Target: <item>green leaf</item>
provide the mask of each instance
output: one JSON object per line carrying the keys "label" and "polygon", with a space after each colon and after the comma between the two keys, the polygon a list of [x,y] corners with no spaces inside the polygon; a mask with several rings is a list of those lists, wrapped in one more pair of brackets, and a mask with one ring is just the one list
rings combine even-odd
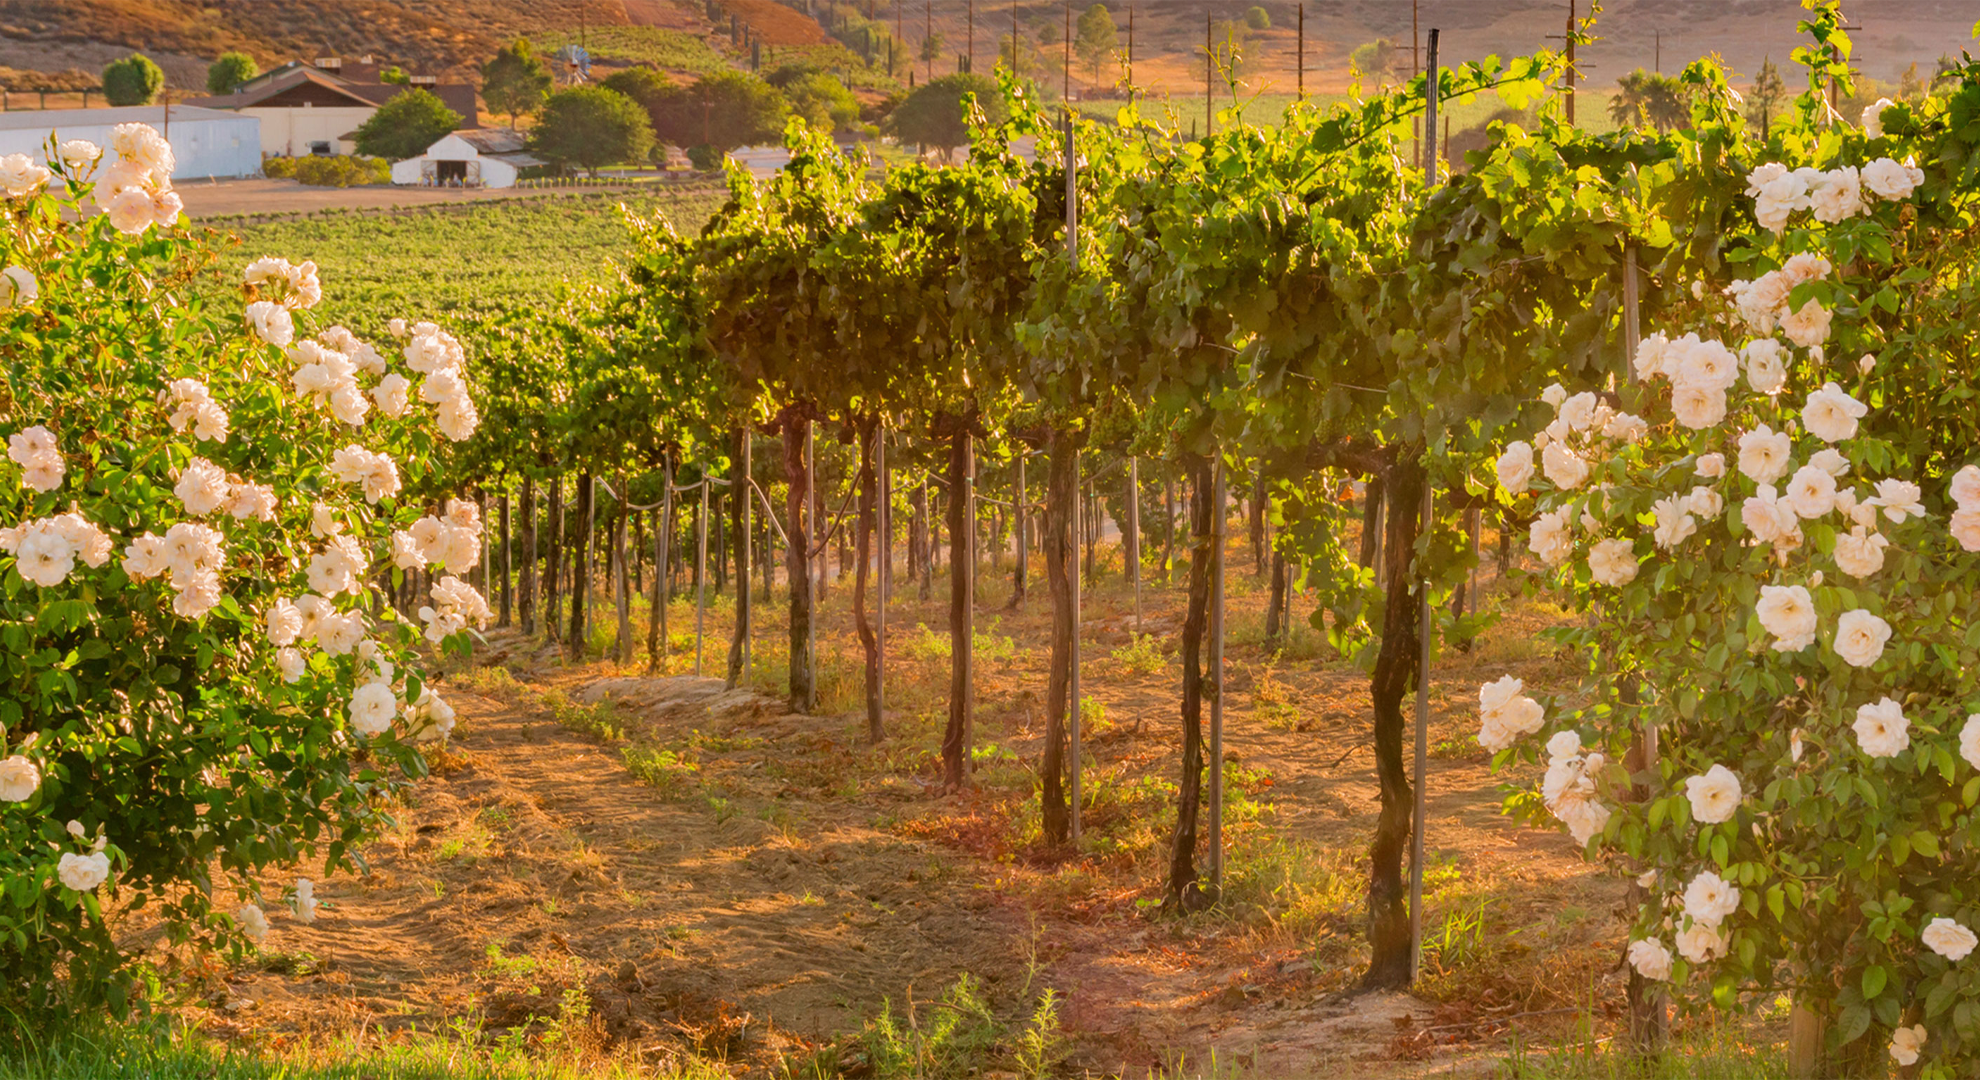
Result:
{"label": "green leaf", "polygon": [[1874,1000],[1882,993],[1888,981],[1888,973],[1882,965],[1872,965],[1864,970],[1861,981],[1861,990],[1866,1001]]}

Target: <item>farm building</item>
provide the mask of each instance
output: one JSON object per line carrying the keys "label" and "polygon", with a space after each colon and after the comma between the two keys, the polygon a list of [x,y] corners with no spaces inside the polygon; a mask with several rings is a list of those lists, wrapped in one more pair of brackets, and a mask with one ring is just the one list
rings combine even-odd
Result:
{"label": "farm building", "polygon": [[419,156],[398,161],[391,168],[393,182],[400,185],[505,188],[514,186],[522,169],[543,164],[541,160],[523,152],[524,138],[519,132],[502,129],[458,130],[440,139]]}
{"label": "farm building", "polygon": [[355,153],[354,133],[385,101],[411,88],[426,89],[461,116],[463,129],[479,128],[474,87],[464,84],[439,84],[433,78],[414,76],[410,85],[379,82],[377,65],[358,61],[347,65],[338,58],[324,58],[307,65],[294,62],[251,80],[230,94],[191,99],[191,104],[206,108],[232,111],[261,119],[261,153],[278,157]]}
{"label": "farm building", "polygon": [[255,117],[182,105],[164,106],[141,106],[89,109],[0,112],[0,155],[24,153],[43,161],[51,131],[61,140],[84,139],[108,149],[113,127],[126,122],[145,122],[165,134],[175,153],[175,180],[253,176],[261,171],[260,121]]}

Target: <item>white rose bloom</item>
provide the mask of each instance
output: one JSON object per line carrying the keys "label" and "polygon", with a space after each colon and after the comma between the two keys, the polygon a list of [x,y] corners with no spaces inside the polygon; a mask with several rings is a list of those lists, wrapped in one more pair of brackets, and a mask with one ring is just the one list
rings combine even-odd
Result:
{"label": "white rose bloom", "polygon": [[276,650],[276,660],[278,669],[284,682],[288,684],[293,684],[299,681],[306,668],[306,660],[300,651],[292,647],[284,647]]}
{"label": "white rose bloom", "polygon": [[1766,163],[1755,168],[1748,174],[1745,195],[1756,198],[1767,185],[1789,174],[1789,170],[1781,163]]}
{"label": "white rose bloom", "polygon": [[1955,473],[1949,486],[1949,496],[1960,509],[1980,509],[1980,466],[1968,464]]}
{"label": "white rose bloom", "polygon": [[1896,756],[1911,744],[1908,733],[1909,721],[1903,714],[1900,705],[1886,695],[1877,702],[1859,706],[1853,726],[1864,754],[1874,758],[1888,758]]}
{"label": "white rose bloom", "polygon": [[1585,847],[1591,838],[1602,832],[1613,813],[1609,808],[1594,799],[1584,798],[1567,801],[1557,812],[1557,816],[1568,826],[1570,834],[1578,844]]}
{"label": "white rose bloom", "polygon": [[1652,508],[1656,524],[1652,535],[1658,546],[1670,549],[1696,533],[1696,521],[1689,510],[1689,498],[1684,496],[1671,496],[1657,501]]}
{"label": "white rose bloom", "polygon": [[202,458],[195,457],[187,465],[174,489],[174,493],[180,500],[189,514],[203,516],[221,508],[226,504],[231,489],[224,471],[218,466]]}
{"label": "white rose bloom", "polygon": [[1914,177],[1911,170],[1888,157],[1883,157],[1861,168],[1861,182],[1878,197],[1888,201],[1895,201],[1907,198],[1921,181]]}
{"label": "white rose bloom", "polygon": [[1716,929],[1695,923],[1675,935],[1679,953],[1694,964],[1706,963],[1725,955],[1728,943],[1726,937]]}
{"label": "white rose bloom", "polygon": [[1702,518],[1715,518],[1721,514],[1724,509],[1723,498],[1712,488],[1702,485],[1695,485],[1685,500],[1685,506],[1692,513]]}
{"label": "white rose bloom", "polygon": [[1804,426],[1810,432],[1826,442],[1835,443],[1855,436],[1858,428],[1858,420],[1867,413],[1867,406],[1857,401],[1833,382],[1828,382],[1820,389],[1810,394],[1801,415]]}
{"label": "white rose bloom", "polygon": [[272,486],[244,483],[235,485],[231,488],[226,508],[228,513],[237,520],[244,521],[252,519],[266,522],[273,521],[278,503]]}
{"label": "white rose bloom", "polygon": [[371,407],[371,401],[353,381],[337,387],[329,396],[328,403],[332,413],[337,419],[353,427],[362,426]]}
{"label": "white rose bloom", "polygon": [[316,920],[317,902],[314,896],[313,882],[306,878],[299,878],[296,883],[294,912],[299,920],[307,924]]}
{"label": "white rose bloom", "polygon": [[1544,512],[1536,516],[1529,530],[1529,548],[1549,566],[1560,566],[1572,552],[1573,535],[1565,516],[1565,507],[1559,510]]}
{"label": "white rose bloom", "polygon": [[1884,134],[1881,117],[1883,111],[1894,104],[1890,98],[1879,98],[1876,102],[1865,107],[1861,114],[1861,125],[1867,136],[1872,139],[1881,138]]}
{"label": "white rose bloom", "polygon": [[277,597],[269,606],[264,616],[265,632],[270,644],[280,647],[292,645],[298,638],[302,629],[302,615],[294,604],[282,597]]}
{"label": "white rose bloom", "polygon": [[1934,917],[1921,932],[1921,942],[1941,956],[1956,963],[1969,955],[1980,942],[1972,930],[1952,919],[1943,917]]}
{"label": "white rose bloom", "polygon": [[1980,769],[1980,712],[1968,716],[1960,733],[1960,752],[1963,759],[1976,769]]}
{"label": "white rose bloom", "polygon": [[1756,614],[1763,627],[1777,639],[1773,644],[1774,651],[1797,652],[1814,642],[1817,629],[1817,616],[1808,590],[1801,585],[1785,586],[1766,585],[1761,587],[1761,596],[1756,608]]}
{"label": "white rose bloom", "polygon": [[[1754,213],[1759,224],[1778,235],[1784,231],[1789,216],[1796,210],[1806,208],[1809,204],[1807,179],[1797,170],[1793,173],[1784,172],[1759,185],[1755,196]],[[1753,176],[1749,175],[1749,184],[1753,185]]]}
{"label": "white rose bloom", "polygon": [[1598,400],[1594,393],[1586,391],[1572,395],[1565,399],[1558,408],[1558,417],[1566,422],[1572,431],[1586,430],[1594,421]]}
{"label": "white rose bloom", "polygon": [[11,802],[24,802],[31,798],[40,786],[41,776],[37,766],[27,757],[16,754],[0,760],[0,801]]}
{"label": "white rose bloom", "polygon": [[1695,461],[1695,474],[1702,478],[1715,479],[1723,476],[1725,469],[1725,459],[1723,454],[1715,452],[1701,455]]}
{"label": "white rose bloom", "polygon": [[1694,821],[1707,824],[1722,823],[1732,818],[1742,800],[1742,788],[1738,776],[1721,764],[1714,764],[1705,774],[1691,776],[1685,780],[1686,790]]}
{"label": "white rose bloom", "polygon": [[1791,438],[1784,432],[1775,432],[1763,423],[1754,430],[1742,434],[1739,438],[1738,467],[1741,473],[1759,484],[1771,484],[1787,473],[1792,447]]}
{"label": "white rose bloom", "polygon": [[348,708],[351,729],[366,737],[374,737],[388,731],[398,711],[398,703],[389,684],[381,682],[371,682],[357,688],[352,697]]}
{"label": "white rose bloom", "polygon": [[1811,520],[1825,516],[1834,509],[1837,487],[1834,476],[1819,466],[1812,464],[1797,469],[1780,498],[1802,519]]}
{"label": "white rose bloom", "polygon": [[1582,748],[1578,733],[1571,728],[1557,733],[1548,740],[1546,748],[1551,760],[1557,761],[1578,756]]}
{"label": "white rose bloom", "polygon": [[330,656],[342,656],[350,654],[363,639],[365,626],[362,614],[357,611],[344,614],[327,614],[321,620],[315,636],[320,647]]}
{"label": "white rose bloom", "polygon": [[153,195],[142,187],[131,187],[118,192],[111,198],[106,213],[113,227],[118,231],[127,235],[139,235],[154,224],[155,216]]}
{"label": "white rose bloom", "polygon": [[257,904],[249,903],[244,905],[236,912],[235,919],[244,934],[258,945],[267,937],[270,929],[268,921],[262,909]]}
{"label": "white rose bloom", "polygon": [[85,855],[65,853],[58,862],[58,878],[64,886],[79,893],[91,893],[109,878],[110,866],[108,856],[100,851]]}
{"label": "white rose bloom", "polygon": [[1648,423],[1641,418],[1627,413],[1617,413],[1606,421],[1602,429],[1602,434],[1608,438],[1627,443],[1634,443],[1648,433]]}
{"label": "white rose bloom", "polygon": [[1572,490],[1585,482],[1590,472],[1590,465],[1561,442],[1551,442],[1542,453],[1543,469],[1547,479],[1563,490]]}
{"label": "white rose bloom", "polygon": [[1917,484],[1897,479],[1884,479],[1876,482],[1875,487],[1877,495],[1868,502],[1883,508],[1886,517],[1894,523],[1901,524],[1910,516],[1925,517],[1925,512],[1921,500],[1922,492]]}
{"label": "white rose bloom", "polygon": [[1682,344],[1684,348],[1671,377],[1675,388],[1700,387],[1721,391],[1731,388],[1737,381],[1739,374],[1738,358],[1720,341],[1697,341],[1694,335],[1687,335]]}
{"label": "white rose bloom", "polygon": [[1837,655],[1854,667],[1870,667],[1879,658],[1892,633],[1892,629],[1884,619],[1866,610],[1857,609],[1845,613],[1839,617],[1833,648]]}
{"label": "white rose bloom", "polygon": [[1729,916],[1739,909],[1740,889],[1724,881],[1715,873],[1708,870],[1697,875],[1687,887],[1683,895],[1683,911],[1697,924],[1716,928]]}
{"label": "white rose bloom", "polygon": [[160,229],[173,227],[177,222],[183,210],[183,201],[176,191],[164,190],[154,194],[152,201],[152,220]]}
{"label": "white rose bloom", "polygon": [[312,507],[310,530],[311,536],[318,539],[327,539],[344,533],[344,525],[336,519],[334,507],[321,502],[315,502]]}
{"label": "white rose bloom", "polygon": [[1825,223],[1837,223],[1862,213],[1864,209],[1859,172],[1855,166],[1847,166],[1827,172],[1813,187],[1810,197],[1815,219]]}
{"label": "white rose bloom", "polygon": [[27,154],[17,153],[0,157],[0,187],[8,197],[19,198],[33,194],[51,178],[52,174]]}
{"label": "white rose bloom", "polygon": [[428,564],[412,534],[401,530],[395,530],[391,535],[391,560],[397,568],[409,570],[417,569]]}
{"label": "white rose bloom", "polygon": [[1826,447],[1811,455],[1809,464],[1826,472],[1833,477],[1839,478],[1849,473],[1850,463],[1842,453],[1833,447]]}
{"label": "white rose bloom", "polygon": [[293,318],[288,309],[273,302],[262,300],[247,304],[245,315],[250,327],[261,340],[270,345],[286,348],[294,339],[294,327]]}
{"label": "white rose bloom", "polygon": [[21,577],[39,587],[51,588],[62,584],[73,570],[77,551],[75,545],[44,519],[25,526],[15,547],[16,569]]}
{"label": "white rose bloom", "polygon": [[1680,424],[1692,430],[1703,430],[1717,425],[1725,418],[1727,402],[1724,390],[1697,385],[1688,385],[1675,388],[1672,397],[1672,408],[1674,416]]}
{"label": "white rose bloom", "polygon": [[1734,299],[1742,319],[1755,335],[1770,335],[1783,315],[1793,282],[1785,273],[1775,271],[1763,275],[1742,289]]}
{"label": "white rose bloom", "polygon": [[1639,568],[1632,541],[1625,539],[1610,539],[1597,542],[1591,548],[1588,560],[1592,577],[1599,583],[1614,587],[1620,587],[1628,584],[1636,578]]}
{"label": "white rose bloom", "polygon": [[1748,383],[1755,392],[1771,396],[1778,393],[1783,388],[1786,376],[1785,359],[1785,348],[1772,338],[1757,338],[1746,345],[1742,351]]}
{"label": "white rose bloom", "polygon": [[101,158],[102,150],[94,143],[81,139],[62,141],[58,147],[58,156],[71,176],[79,178]]}
{"label": "white rose bloom", "polygon": [[1534,472],[1533,448],[1525,441],[1515,441],[1507,446],[1506,450],[1497,458],[1496,469],[1499,485],[1509,494],[1519,494],[1527,491]]}
{"label": "white rose bloom", "polygon": [[184,582],[174,578],[173,585],[177,591],[173,599],[173,610],[182,617],[193,619],[202,617],[218,605],[222,595],[219,575],[211,571],[200,571],[188,576]]}
{"label": "white rose bloom", "polygon": [[1791,760],[1796,763],[1800,761],[1804,753],[1803,734],[1800,728],[1796,728],[1791,731],[1789,742],[1790,746]]}
{"label": "white rose bloom", "polygon": [[1668,348],[1668,337],[1659,331],[1645,338],[1640,342],[1633,361],[1636,373],[1640,380],[1647,381],[1659,375],[1669,375],[1664,366]]}
{"label": "white rose bloom", "polygon": [[374,402],[381,412],[389,418],[398,418],[404,415],[408,408],[410,383],[404,376],[397,373],[386,374],[370,392]]}
{"label": "white rose bloom", "polygon": [[1950,522],[1950,532],[1965,551],[1971,552],[1980,551],[1980,506],[1958,509],[1952,516]]}
{"label": "white rose bloom", "polygon": [[1804,348],[1813,348],[1823,346],[1829,336],[1833,313],[1822,307],[1818,300],[1810,297],[1800,309],[1791,312],[1779,321],[1781,328],[1793,343]]}
{"label": "white rose bloom", "polygon": [[[1813,253],[1805,252],[1791,256],[1783,265],[1779,272],[1785,280],[1789,288],[1808,281],[1827,278],[1833,271],[1833,265],[1826,257]],[[1781,299],[1785,302],[1785,294]]]}
{"label": "white rose bloom", "polygon": [[0,311],[26,306],[38,299],[38,281],[31,271],[19,266],[8,266],[0,270]]}
{"label": "white rose bloom", "polygon": [[1890,1056],[1901,1066],[1911,1066],[1917,1062],[1923,1047],[1927,1041],[1928,1033],[1923,1024],[1916,1024],[1911,1026],[1898,1028],[1893,1034],[1889,1049]]}
{"label": "white rose bloom", "polygon": [[454,442],[466,441],[478,427],[479,419],[478,412],[471,399],[464,395],[441,404],[436,413],[436,425],[444,436]]}
{"label": "white rose bloom", "polygon": [[1566,390],[1558,383],[1554,383],[1545,388],[1541,394],[1541,400],[1547,404],[1558,409],[1568,396]]}
{"label": "white rose bloom", "polygon": [[1839,569],[1855,578],[1865,579],[1879,572],[1883,567],[1888,539],[1859,525],[1848,534],[1838,536],[1835,543],[1834,558]]}
{"label": "white rose bloom", "polygon": [[1671,976],[1673,959],[1669,949],[1656,939],[1631,941],[1627,953],[1628,961],[1641,977],[1654,981],[1668,981]]}

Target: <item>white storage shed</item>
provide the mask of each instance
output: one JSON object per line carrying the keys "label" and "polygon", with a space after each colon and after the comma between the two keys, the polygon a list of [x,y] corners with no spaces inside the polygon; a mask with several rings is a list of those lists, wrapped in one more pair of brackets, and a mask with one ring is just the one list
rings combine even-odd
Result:
{"label": "white storage shed", "polygon": [[252,116],[182,105],[164,106],[139,106],[92,109],[0,111],[0,156],[24,152],[39,161],[45,160],[47,141],[52,131],[59,140],[85,139],[110,152],[111,130],[121,123],[138,122],[149,124],[167,137],[176,159],[175,181],[254,176],[261,172],[260,121]]}
{"label": "white storage shed", "polygon": [[458,130],[440,139],[419,156],[398,161],[391,166],[393,184],[424,186],[501,188],[514,187],[521,169],[543,164],[542,160],[523,152],[524,138],[519,132],[502,129]]}

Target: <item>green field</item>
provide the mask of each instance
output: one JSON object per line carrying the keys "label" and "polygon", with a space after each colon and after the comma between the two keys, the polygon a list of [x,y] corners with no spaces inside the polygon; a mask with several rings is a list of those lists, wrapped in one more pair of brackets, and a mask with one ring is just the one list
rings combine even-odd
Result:
{"label": "green field", "polygon": [[[1152,94],[1141,97],[1140,106],[1143,117],[1164,118],[1171,109],[1184,132],[1188,132],[1193,124],[1200,130],[1205,120],[1205,100],[1201,94],[1187,95]],[[1446,106],[1445,116],[1452,134],[1481,125],[1502,107],[1496,93],[1487,93]],[[1261,93],[1240,98],[1244,122],[1263,127],[1278,127],[1286,107],[1296,99],[1296,95],[1284,93]],[[1577,96],[1577,128],[1599,134],[1616,128],[1608,113],[1608,92],[1583,90]],[[1079,107],[1086,116],[1111,122],[1126,102],[1118,100],[1092,100],[1079,102]],[[1323,109],[1349,102],[1347,94],[1308,94],[1307,99]],[[1220,88],[1214,104],[1220,114],[1232,107],[1232,98]]]}
{"label": "green field", "polygon": [[470,204],[387,211],[327,211],[240,228],[243,261],[265,254],[318,263],[325,294],[317,313],[324,324],[343,321],[362,334],[378,334],[389,317],[441,319],[451,313],[482,311],[507,303],[550,298],[562,282],[610,281],[629,245],[620,207],[642,216],[660,211],[681,232],[696,232],[727,196],[719,187],[698,186],[686,189],[549,195]]}
{"label": "green field", "polygon": [[[721,70],[729,66],[727,59],[701,38],[683,32],[643,26],[602,26],[589,29],[582,34],[585,46],[592,57],[651,64],[665,71],[699,74]],[[532,42],[539,53],[547,55],[580,38],[580,33],[565,30],[544,32]]]}

